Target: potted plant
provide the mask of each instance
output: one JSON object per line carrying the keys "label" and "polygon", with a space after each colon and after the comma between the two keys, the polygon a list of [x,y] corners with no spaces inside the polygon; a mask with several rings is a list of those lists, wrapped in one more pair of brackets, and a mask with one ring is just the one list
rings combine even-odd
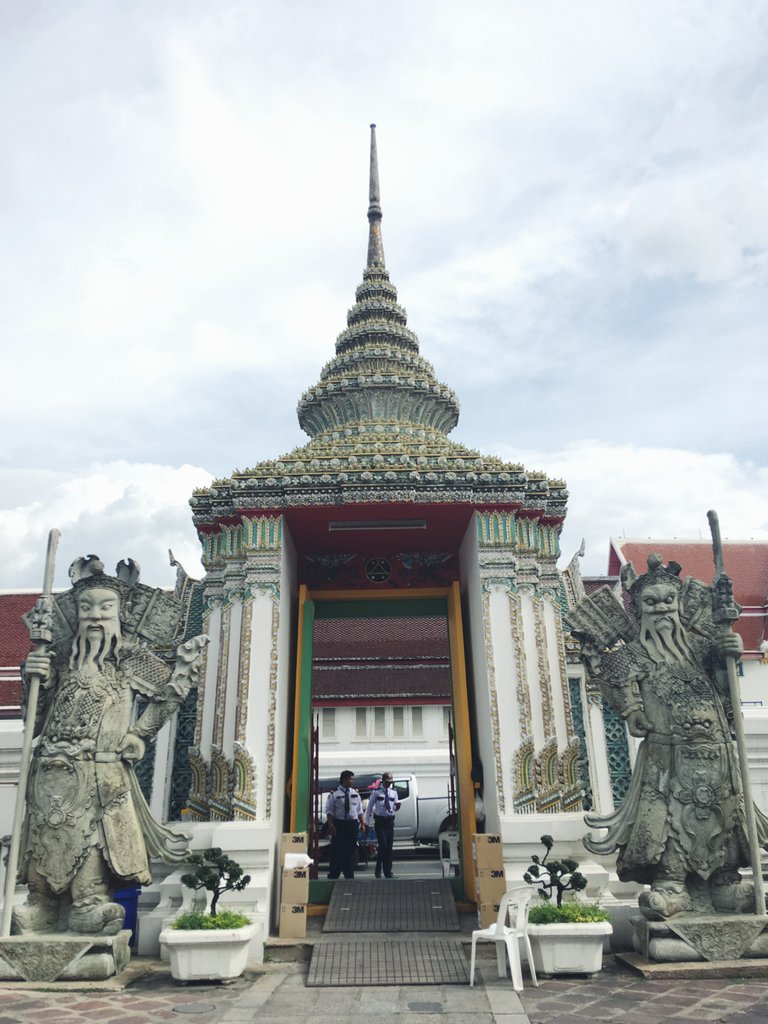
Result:
{"label": "potted plant", "polygon": [[226,892],[242,891],[250,882],[250,876],[243,874],[242,868],[219,848],[213,848],[190,856],[189,861],[196,869],[182,876],[181,883],[194,891],[205,890],[211,893],[209,911],[190,910],[180,914],[160,934],[160,943],[169,950],[172,978],[185,982],[193,980],[215,980],[230,982],[242,974],[247,962],[249,945],[259,926],[243,913],[218,910],[219,899]]}
{"label": "potted plant", "polygon": [[549,857],[554,844],[551,836],[545,835],[540,838],[546,852],[543,858],[535,855],[523,879],[529,884],[538,885],[540,898],[545,902],[530,908],[528,929],[536,972],[543,975],[566,974],[594,974],[601,970],[604,938],[613,932],[608,913],[596,904],[584,902],[563,902],[563,895],[569,891],[574,893],[585,890],[588,882],[578,870],[580,864],[571,858],[550,861]]}

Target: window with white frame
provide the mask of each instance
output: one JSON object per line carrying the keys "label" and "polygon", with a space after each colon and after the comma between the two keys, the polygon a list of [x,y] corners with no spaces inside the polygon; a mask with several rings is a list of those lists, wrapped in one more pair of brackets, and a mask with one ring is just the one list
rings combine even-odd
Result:
{"label": "window with white frame", "polygon": [[320,732],[322,740],[332,740],[336,738],[336,708],[323,708],[321,713]]}
{"label": "window with white frame", "polygon": [[399,740],[403,741],[423,739],[424,733],[423,708],[419,706],[373,706],[373,707],[355,707],[354,739],[359,740]]}

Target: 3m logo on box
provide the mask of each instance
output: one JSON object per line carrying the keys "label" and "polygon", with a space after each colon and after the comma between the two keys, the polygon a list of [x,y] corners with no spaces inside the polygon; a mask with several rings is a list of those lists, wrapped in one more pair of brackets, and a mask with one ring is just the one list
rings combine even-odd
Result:
{"label": "3m logo on box", "polygon": [[281,903],[279,921],[279,938],[301,938],[306,936],[306,905],[299,903]]}
{"label": "3m logo on box", "polygon": [[500,834],[475,834],[472,838],[473,857],[477,868],[503,868],[503,847]]}
{"label": "3m logo on box", "polygon": [[485,903],[493,903],[498,901],[506,890],[507,885],[503,868],[478,868],[476,877],[478,902]]}
{"label": "3m logo on box", "polygon": [[309,888],[309,872],[307,868],[289,868],[283,870],[281,886],[281,902],[285,904],[304,904],[308,902]]}

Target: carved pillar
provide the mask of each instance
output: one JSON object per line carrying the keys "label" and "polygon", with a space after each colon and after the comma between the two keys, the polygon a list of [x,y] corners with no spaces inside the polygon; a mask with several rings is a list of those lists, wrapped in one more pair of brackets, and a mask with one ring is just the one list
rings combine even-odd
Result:
{"label": "carved pillar", "polygon": [[[555,563],[557,549],[555,528],[541,525],[534,517],[517,518],[513,512],[476,512],[474,545],[466,538],[462,549],[463,573],[469,581],[470,560],[477,559],[472,571],[479,579],[481,598],[473,616],[482,623],[482,653],[478,657],[473,650],[477,722],[489,722],[490,736],[481,741],[486,787],[494,786],[497,812],[500,817],[516,813],[546,813],[578,810],[581,805],[581,786],[578,769],[579,741],[574,731],[563,641],[561,582]],[[468,581],[467,596],[472,604],[471,591],[472,583]],[[477,637],[477,624],[472,622],[473,636]]]}
{"label": "carved pillar", "polygon": [[281,515],[269,516],[242,517],[240,524],[222,526],[215,537],[206,534],[203,543],[206,570],[204,626],[211,639],[198,702],[194,747],[190,752],[192,784],[188,808],[189,816],[201,820],[269,820],[272,811],[278,678],[281,582],[284,569]]}

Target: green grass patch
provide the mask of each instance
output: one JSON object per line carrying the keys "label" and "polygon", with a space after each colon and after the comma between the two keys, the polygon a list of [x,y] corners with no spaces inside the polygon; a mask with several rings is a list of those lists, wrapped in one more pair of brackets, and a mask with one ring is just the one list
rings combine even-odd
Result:
{"label": "green grass patch", "polygon": [[583,923],[600,922],[610,920],[610,916],[606,910],[594,904],[574,902],[565,903],[559,907],[549,903],[544,903],[531,907],[529,914],[529,923],[536,924]]}
{"label": "green grass patch", "polygon": [[213,916],[207,913],[190,911],[182,914],[172,922],[171,927],[178,930],[218,930],[239,928],[251,924],[251,919],[243,914],[231,911],[222,911]]}

